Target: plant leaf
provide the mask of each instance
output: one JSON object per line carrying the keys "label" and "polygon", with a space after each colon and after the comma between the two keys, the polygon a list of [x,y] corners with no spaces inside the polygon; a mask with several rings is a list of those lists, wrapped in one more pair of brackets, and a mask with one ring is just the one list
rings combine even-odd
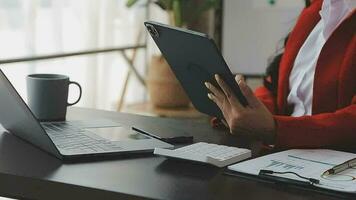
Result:
{"label": "plant leaf", "polygon": [[174,13],[174,17],[175,23],[176,26],[181,27],[183,25],[182,14],[182,10],[181,3],[183,3],[179,0],[173,0],[172,8]]}
{"label": "plant leaf", "polygon": [[158,0],[154,2],[156,3],[156,4],[164,10],[172,10],[172,8],[173,0]]}
{"label": "plant leaf", "polygon": [[161,9],[166,10],[167,10],[166,4],[163,2],[159,0],[157,1],[153,2],[161,8]]}
{"label": "plant leaf", "polygon": [[126,5],[126,6],[130,8],[131,7],[139,1],[137,0],[127,0]]}

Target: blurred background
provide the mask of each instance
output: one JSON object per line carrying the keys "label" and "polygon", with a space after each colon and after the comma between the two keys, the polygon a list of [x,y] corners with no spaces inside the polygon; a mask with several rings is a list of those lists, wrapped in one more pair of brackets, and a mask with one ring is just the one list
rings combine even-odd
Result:
{"label": "blurred background", "polygon": [[[0,66],[22,97],[26,100],[26,75],[34,73],[55,73],[68,75],[71,80],[79,82],[83,88],[83,96],[78,106],[108,110],[168,117],[197,117],[202,116],[191,105],[174,76],[145,30],[142,22],[150,20],[207,33],[213,38],[221,50],[232,71],[246,75],[250,87],[257,88],[260,84],[270,57],[278,53],[283,44],[283,40],[293,26],[304,4],[304,0],[140,0],[0,0]],[[77,91],[72,87],[69,96],[70,101],[77,98]]]}

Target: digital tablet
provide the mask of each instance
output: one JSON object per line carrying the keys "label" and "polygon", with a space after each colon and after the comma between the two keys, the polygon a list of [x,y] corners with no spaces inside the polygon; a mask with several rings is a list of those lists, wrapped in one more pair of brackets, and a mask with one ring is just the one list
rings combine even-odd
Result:
{"label": "digital tablet", "polygon": [[205,87],[204,82],[209,82],[217,86],[214,76],[215,74],[219,74],[230,87],[242,105],[246,106],[247,102],[234,78],[234,76],[227,65],[219,50],[212,39],[208,35],[201,33],[179,28],[173,27],[155,22],[149,21],[144,23],[149,33],[165,58],[190,99],[195,108],[201,112],[209,115],[224,119],[223,115],[217,105],[207,97],[209,90]]}

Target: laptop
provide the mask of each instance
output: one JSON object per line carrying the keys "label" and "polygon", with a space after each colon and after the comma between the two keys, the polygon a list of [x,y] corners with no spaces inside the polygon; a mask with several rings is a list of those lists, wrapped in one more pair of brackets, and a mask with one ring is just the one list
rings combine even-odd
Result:
{"label": "laptop", "polygon": [[84,158],[97,157],[97,158],[132,153],[153,152],[155,148],[174,148],[172,145],[152,137],[124,127],[114,122],[110,123],[104,122],[102,127],[99,123],[85,123],[86,122],[79,123],[74,121],[52,122],[45,122],[41,123],[36,119],[31,111],[2,71],[0,69],[0,124],[9,132],[30,143],[48,153],[64,161],[72,161],[79,160]]}

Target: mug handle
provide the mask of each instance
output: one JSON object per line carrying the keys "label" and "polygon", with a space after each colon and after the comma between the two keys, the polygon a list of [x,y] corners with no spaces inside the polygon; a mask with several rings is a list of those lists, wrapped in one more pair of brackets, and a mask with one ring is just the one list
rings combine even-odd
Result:
{"label": "mug handle", "polygon": [[71,106],[74,105],[80,101],[82,94],[82,89],[79,83],[72,81],[71,82],[70,80],[69,85],[71,84],[75,84],[74,85],[78,86],[79,90],[79,98],[73,103],[67,103],[67,106]]}

